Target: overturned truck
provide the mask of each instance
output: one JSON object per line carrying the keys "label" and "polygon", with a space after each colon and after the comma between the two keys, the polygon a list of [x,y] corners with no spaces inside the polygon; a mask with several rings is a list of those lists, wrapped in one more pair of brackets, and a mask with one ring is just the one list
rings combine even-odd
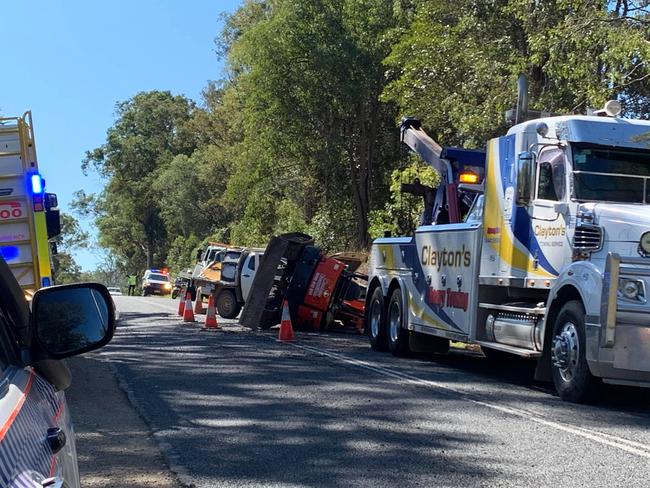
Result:
{"label": "overturned truck", "polygon": [[290,233],[273,237],[268,243],[264,257],[254,278],[249,296],[239,320],[240,324],[253,329],[267,329],[280,322],[283,303],[286,299],[294,328],[299,330],[324,331],[340,323],[362,333],[367,276],[357,272],[362,260],[358,255],[347,253],[327,257],[308,234]]}

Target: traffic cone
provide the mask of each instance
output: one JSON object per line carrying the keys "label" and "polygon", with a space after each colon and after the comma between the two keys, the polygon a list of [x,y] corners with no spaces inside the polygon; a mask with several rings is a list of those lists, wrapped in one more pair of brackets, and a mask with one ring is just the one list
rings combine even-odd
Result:
{"label": "traffic cone", "polygon": [[197,314],[204,314],[205,312],[204,308],[203,307],[202,299],[201,288],[198,288],[195,303],[194,313]]}
{"label": "traffic cone", "polygon": [[185,308],[184,306],[183,321],[186,322],[195,322],[195,319],[194,314],[192,308],[191,294],[189,291],[186,293]]}
{"label": "traffic cone", "polygon": [[218,324],[216,316],[216,312],[213,295],[211,293],[209,296],[207,311],[204,326],[205,329],[218,329]]}
{"label": "traffic cone", "polygon": [[278,341],[284,342],[285,341],[291,341],[295,340],[295,336],[291,321],[288,304],[287,300],[284,300],[283,305],[281,321],[279,333],[278,337]]}
{"label": "traffic cone", "polygon": [[182,317],[184,313],[185,305],[185,290],[184,288],[180,290],[179,294],[179,298],[178,315]]}

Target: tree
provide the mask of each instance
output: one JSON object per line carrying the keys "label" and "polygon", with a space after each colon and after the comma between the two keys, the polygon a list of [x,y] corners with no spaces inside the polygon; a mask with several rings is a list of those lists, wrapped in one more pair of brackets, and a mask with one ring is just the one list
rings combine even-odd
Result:
{"label": "tree", "polygon": [[117,121],[108,131],[106,143],[100,147],[86,153],[82,167],[85,171],[91,166],[108,180],[104,193],[95,198],[94,202],[100,243],[120,255],[135,269],[151,268],[165,260],[168,236],[161,213],[163,207],[178,202],[169,202],[154,186],[159,173],[178,155],[191,155],[197,145],[197,134],[187,126],[195,107],[194,103],[182,96],[175,96],[169,92],[154,91],[139,93],[131,99],[116,105]]}
{"label": "tree", "polygon": [[[309,224],[322,207],[353,209],[356,245],[365,246],[368,242],[368,213],[373,205],[373,180],[383,180],[382,172],[394,159],[397,133],[394,127],[395,108],[378,100],[384,86],[382,59],[388,54],[389,47],[384,41],[384,34],[395,23],[391,3],[366,0],[321,0],[310,2],[278,0],[270,2],[248,2],[228,19],[224,36],[231,76],[236,79],[236,89],[242,102],[243,139],[239,156],[227,191],[232,202],[247,187],[250,197],[241,215],[257,232],[267,237],[285,217],[270,207],[268,203],[291,201],[302,211],[304,223]],[[324,216],[333,212],[320,212]]]}
{"label": "tree", "polygon": [[56,246],[57,252],[52,255],[52,261],[53,281],[57,284],[62,284],[78,282],[83,280],[84,276],[79,265],[76,262],[73,256],[73,251],[89,247],[89,234],[81,228],[78,221],[71,215],[65,213],[61,213],[61,233],[53,241]]}
{"label": "tree", "polygon": [[421,0],[413,3],[408,10],[409,25],[393,32],[394,45],[386,61],[391,81],[384,92],[382,99],[398,103],[406,113],[419,114],[435,138],[445,143],[471,147],[482,146],[487,139],[503,132],[505,128],[504,111],[515,105],[515,81],[519,72],[527,74],[531,88],[531,102],[534,108],[561,113],[570,113],[590,107],[601,107],[606,99],[618,98],[629,103],[628,111],[646,117],[650,108],[647,84],[643,83],[650,75],[647,65],[650,53],[648,7],[625,0],[615,2],[588,0],[462,0],[452,3],[441,0]]}

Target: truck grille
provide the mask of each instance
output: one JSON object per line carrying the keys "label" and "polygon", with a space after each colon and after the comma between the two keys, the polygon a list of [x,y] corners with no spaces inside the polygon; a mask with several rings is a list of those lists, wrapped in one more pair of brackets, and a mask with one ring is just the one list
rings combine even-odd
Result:
{"label": "truck grille", "polygon": [[596,225],[585,224],[581,224],[576,227],[573,240],[573,245],[574,249],[584,251],[596,251],[601,249],[602,245],[602,228]]}

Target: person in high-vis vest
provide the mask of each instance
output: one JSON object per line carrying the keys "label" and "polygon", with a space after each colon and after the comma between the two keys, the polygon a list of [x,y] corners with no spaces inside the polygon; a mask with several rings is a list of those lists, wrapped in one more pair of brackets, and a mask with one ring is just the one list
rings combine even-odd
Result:
{"label": "person in high-vis vest", "polygon": [[133,295],[135,291],[136,281],[137,279],[135,274],[132,274],[128,276],[128,296],[132,296]]}

